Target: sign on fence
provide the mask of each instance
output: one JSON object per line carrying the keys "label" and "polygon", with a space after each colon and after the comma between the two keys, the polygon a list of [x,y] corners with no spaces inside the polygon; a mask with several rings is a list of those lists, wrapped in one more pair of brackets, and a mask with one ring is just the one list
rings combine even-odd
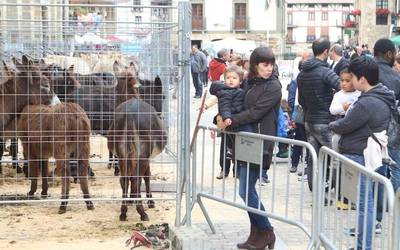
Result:
{"label": "sign on fence", "polygon": [[236,135],[235,142],[235,159],[241,161],[248,162],[256,164],[261,164],[262,159],[263,145],[263,141],[262,139],[254,138],[247,137],[239,135]]}
{"label": "sign on fence", "polygon": [[355,169],[345,168],[341,168],[341,191],[342,195],[352,201],[357,201],[358,196],[359,182],[360,172]]}

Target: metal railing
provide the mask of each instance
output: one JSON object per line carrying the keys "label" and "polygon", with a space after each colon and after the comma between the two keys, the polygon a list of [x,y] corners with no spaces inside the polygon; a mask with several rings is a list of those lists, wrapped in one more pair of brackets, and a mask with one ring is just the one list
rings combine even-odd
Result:
{"label": "metal railing", "polygon": [[[203,202],[204,198],[212,200],[259,215],[292,225],[302,230],[308,238],[308,249],[318,240],[313,238],[315,228],[311,226],[316,224],[313,219],[317,217],[317,210],[310,205],[318,197],[309,193],[307,183],[302,176],[298,178],[301,182],[294,189],[291,183],[295,177],[288,172],[291,166],[291,158],[287,157],[283,162],[276,157],[276,149],[273,155],[268,175],[272,177],[271,183],[266,186],[259,185],[256,190],[260,199],[256,206],[249,204],[248,196],[249,188],[249,171],[255,164],[263,166],[264,143],[274,144],[274,149],[278,148],[278,144],[288,145],[289,156],[291,153],[291,146],[301,146],[304,160],[307,150],[314,164],[317,164],[317,155],[313,147],[307,142],[258,134],[243,132],[236,133],[226,132],[221,134],[225,141],[233,138],[234,150],[232,158],[234,174],[241,176],[243,171],[247,172],[246,176],[245,195],[243,195],[243,185],[241,193],[239,190],[240,182],[236,177],[232,180],[226,177],[219,181],[215,181],[216,166],[218,161],[216,152],[217,148],[215,140],[210,145],[205,136],[206,131],[219,132],[219,129],[199,126],[200,130],[196,139],[195,137],[192,159],[192,208],[198,203],[213,233],[217,232]],[[223,156],[224,160],[228,154],[227,147],[228,143],[223,143]],[[260,167],[257,174],[260,181],[264,173]],[[223,160],[222,173],[227,167],[227,163]],[[262,205],[261,200],[265,201],[265,212]],[[317,170],[315,171],[313,180],[316,181]],[[305,161],[303,160],[302,166],[305,167]]]}
{"label": "metal railing", "polygon": [[387,173],[387,166],[383,166],[374,171],[368,169],[359,163],[363,163],[363,157],[354,155],[342,155],[326,147],[321,147],[319,154],[318,185],[318,203],[312,205],[318,207],[318,216],[315,221],[318,223],[317,229],[319,241],[325,248],[332,249],[348,249],[352,247],[359,249],[395,249],[395,245],[393,228],[394,194],[393,188],[389,179],[385,177]]}

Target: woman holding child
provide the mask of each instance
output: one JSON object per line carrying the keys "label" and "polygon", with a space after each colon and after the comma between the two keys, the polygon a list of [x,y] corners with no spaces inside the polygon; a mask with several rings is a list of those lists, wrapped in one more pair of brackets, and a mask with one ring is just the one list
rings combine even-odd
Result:
{"label": "woman holding child", "polygon": [[[250,56],[250,62],[249,79],[245,87],[244,110],[239,113],[233,114],[225,120],[221,117],[217,117],[218,127],[223,130],[228,127],[232,129],[238,128],[246,125],[250,125],[254,128],[253,132],[268,135],[276,135],[277,114],[280,104],[282,94],[281,89],[281,85],[277,76],[275,66],[275,57],[271,49],[267,47],[257,47]],[[250,235],[246,241],[236,245],[240,249],[263,249],[268,246],[271,250],[275,243],[275,235],[272,227],[267,217],[248,212],[251,224]],[[259,198],[255,188],[257,180],[260,176],[261,170],[259,165],[250,164],[248,172],[245,164],[238,164],[239,179],[240,183],[239,188],[239,194],[244,201],[247,201],[247,205],[251,207],[258,208],[259,202]],[[264,152],[262,169],[268,169],[271,163],[274,146],[272,142],[264,142]],[[263,204],[260,201],[260,209],[265,211]],[[248,192],[246,195],[246,186],[248,186]]]}

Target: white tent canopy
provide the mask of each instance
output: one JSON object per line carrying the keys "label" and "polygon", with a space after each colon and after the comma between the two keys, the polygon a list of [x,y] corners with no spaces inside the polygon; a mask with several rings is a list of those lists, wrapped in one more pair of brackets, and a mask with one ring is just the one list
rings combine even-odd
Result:
{"label": "white tent canopy", "polygon": [[109,41],[100,37],[101,36],[96,35],[92,33],[88,33],[82,36],[76,35],[75,36],[75,42],[79,44],[107,44]]}
{"label": "white tent canopy", "polygon": [[216,54],[220,49],[225,48],[229,50],[231,49],[236,52],[242,54],[248,54],[252,52],[257,46],[254,40],[240,40],[232,38],[226,38],[228,39],[224,39],[212,42],[206,43],[203,47],[204,49],[211,50]]}

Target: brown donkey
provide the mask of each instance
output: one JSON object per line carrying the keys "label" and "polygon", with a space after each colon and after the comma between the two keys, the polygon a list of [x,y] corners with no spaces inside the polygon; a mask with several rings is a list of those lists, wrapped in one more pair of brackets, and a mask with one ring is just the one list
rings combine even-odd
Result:
{"label": "brown donkey", "polygon": [[[140,188],[142,176],[146,183],[147,197],[151,199],[150,188],[150,169],[149,160],[163,151],[167,142],[167,134],[163,127],[155,109],[147,103],[138,99],[129,99],[118,106],[115,110],[114,120],[109,130],[108,139],[108,147],[111,152],[115,154],[118,158],[120,169],[120,183],[122,190],[122,197],[127,199],[129,184],[131,189],[130,194],[130,198],[141,198],[141,192]],[[145,212],[141,200],[136,204],[136,209],[140,216],[142,221],[150,220]],[[125,221],[127,217],[127,201],[122,201],[120,220]]]}
{"label": "brown donkey", "polygon": [[[20,63],[14,59],[14,63],[16,64],[18,71],[12,70],[3,62],[2,82],[0,84],[0,139],[13,137],[15,139],[15,133],[7,133],[5,128],[12,127],[16,127],[15,120],[25,106],[31,104],[49,104],[55,100],[56,98],[50,87],[48,79],[43,77],[40,70],[26,56],[22,56],[22,63]],[[1,144],[0,151],[0,158],[3,154],[3,144]],[[1,165],[0,167],[0,173],[1,171]]]}
{"label": "brown donkey", "polygon": [[[72,103],[62,103],[54,106],[36,105],[27,106],[23,111],[18,121],[18,136],[22,142],[25,157],[30,162],[29,167],[29,176],[31,179],[31,188],[28,195],[33,196],[37,189],[37,181],[40,169],[42,169],[42,196],[47,196],[48,186],[47,178],[48,168],[48,159],[53,156],[56,160],[56,173],[61,173],[62,179],[62,187],[61,198],[66,200],[61,202],[59,210],[60,214],[65,213],[69,195],[71,171],[68,162],[72,153],[78,162],[78,177],[83,195],[85,199],[90,199],[87,180],[89,164],[90,145],[89,141],[90,137],[90,122],[85,112],[79,105]],[[85,200],[88,210],[94,209],[93,203],[89,200]]]}

